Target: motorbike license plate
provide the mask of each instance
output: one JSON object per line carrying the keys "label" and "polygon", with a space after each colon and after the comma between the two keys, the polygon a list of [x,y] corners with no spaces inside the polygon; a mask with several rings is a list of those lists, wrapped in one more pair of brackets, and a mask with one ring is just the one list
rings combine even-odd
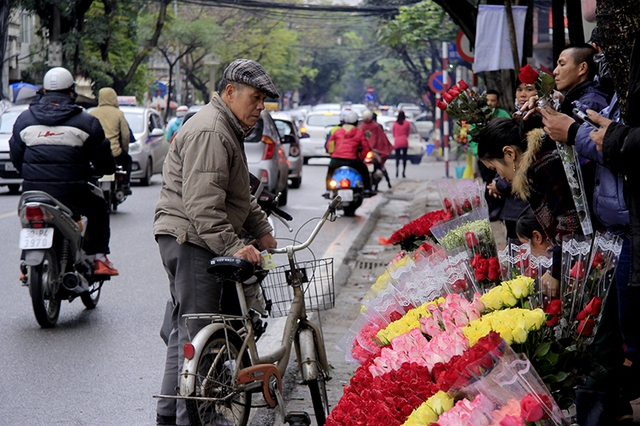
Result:
{"label": "motorbike license plate", "polygon": [[21,230],[19,244],[19,248],[24,250],[35,249],[46,249],[52,247],[54,231],[53,228],[26,228]]}
{"label": "motorbike license plate", "polygon": [[349,202],[353,201],[353,190],[349,189],[345,189],[347,190],[338,190],[338,197],[339,195],[342,199],[342,201]]}

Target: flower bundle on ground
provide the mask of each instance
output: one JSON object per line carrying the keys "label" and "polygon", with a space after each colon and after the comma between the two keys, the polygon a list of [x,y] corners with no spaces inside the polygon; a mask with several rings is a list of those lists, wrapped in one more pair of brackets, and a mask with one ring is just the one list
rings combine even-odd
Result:
{"label": "flower bundle on ground", "polygon": [[432,236],[430,229],[435,225],[452,217],[451,213],[445,210],[436,210],[425,214],[403,226],[403,227],[393,233],[388,242],[393,245],[400,245],[403,250],[410,251],[414,251],[426,240]]}

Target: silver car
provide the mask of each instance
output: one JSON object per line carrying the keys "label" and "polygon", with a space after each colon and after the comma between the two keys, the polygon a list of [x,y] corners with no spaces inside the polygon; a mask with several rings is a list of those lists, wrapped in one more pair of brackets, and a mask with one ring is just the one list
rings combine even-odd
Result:
{"label": "silver car", "polygon": [[148,186],[153,175],[161,173],[164,161],[169,149],[169,144],[165,136],[162,116],[155,110],[151,108],[127,106],[120,107],[135,137],[135,142],[129,144],[129,153],[132,158],[132,170],[131,179],[138,179],[141,185]]}
{"label": "silver car", "polygon": [[276,126],[268,111],[266,109],[261,112],[260,117],[253,129],[250,135],[245,138],[244,145],[248,165],[250,173],[258,177],[264,183],[267,190],[275,194],[281,193],[279,200],[279,205],[283,206],[287,204],[288,194],[288,185],[289,163]]}
{"label": "silver car", "polygon": [[299,188],[301,184],[303,165],[303,160],[300,145],[300,134],[294,118],[287,113],[277,112],[272,112],[271,114],[279,133],[284,148],[288,155],[289,169],[288,177],[291,182],[290,185],[291,188]]}
{"label": "silver car", "polygon": [[5,110],[0,116],[0,186],[7,186],[11,194],[18,194],[23,180],[21,176],[14,166],[10,159],[10,154],[9,141],[12,135],[13,127],[16,120],[21,113],[28,109],[29,104],[13,106]]}
{"label": "silver car", "polygon": [[340,112],[325,111],[323,112],[310,112],[306,117],[303,125],[301,128],[301,133],[305,133],[309,136],[301,139],[301,144],[303,159],[305,165],[311,157],[330,157],[325,148],[325,144],[327,136],[332,128],[340,124]]}

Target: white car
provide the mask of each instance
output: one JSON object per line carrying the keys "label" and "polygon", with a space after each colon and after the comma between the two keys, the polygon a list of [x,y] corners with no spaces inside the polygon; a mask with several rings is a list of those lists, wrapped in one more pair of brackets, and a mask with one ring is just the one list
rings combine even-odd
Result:
{"label": "white car", "polygon": [[432,118],[425,112],[420,114],[413,119],[417,129],[420,134],[425,140],[429,140],[434,127],[434,122]]}
{"label": "white car", "polygon": [[0,186],[8,186],[10,194],[18,194],[23,180],[21,176],[14,166],[10,159],[10,154],[9,141],[12,135],[13,127],[15,122],[19,115],[30,106],[27,104],[8,107],[0,116]]}
{"label": "white car", "polygon": [[[411,131],[408,139],[409,141],[409,146],[407,152],[409,161],[413,164],[420,164],[425,154],[425,144],[415,124],[412,120],[408,120],[411,126]],[[394,139],[392,132],[393,123],[397,120],[397,117],[387,116],[377,116],[377,122],[382,125],[391,144],[394,144]],[[395,158],[395,151],[393,151],[390,157],[391,159]]]}
{"label": "white car", "polygon": [[325,148],[325,144],[327,136],[332,128],[340,124],[340,111],[326,111],[312,112],[307,115],[301,128],[300,127],[301,134],[305,134],[309,137],[302,137],[300,140],[304,164],[306,164],[309,158],[316,157],[330,157]]}
{"label": "white car", "polygon": [[150,108],[127,106],[120,107],[134,135],[136,142],[130,143],[129,148],[129,153],[132,158],[132,168],[131,179],[138,179],[141,185],[148,186],[153,175],[161,173],[164,161],[169,149],[169,143],[166,139],[164,131],[164,122],[160,114],[155,110]]}

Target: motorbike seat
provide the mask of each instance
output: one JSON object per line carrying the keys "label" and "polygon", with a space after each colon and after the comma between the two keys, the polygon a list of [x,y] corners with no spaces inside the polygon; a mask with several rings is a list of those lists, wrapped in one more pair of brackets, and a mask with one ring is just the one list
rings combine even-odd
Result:
{"label": "motorbike seat", "polygon": [[243,282],[247,280],[253,276],[255,272],[255,268],[254,264],[244,259],[228,256],[223,257],[216,257],[210,260],[210,264],[207,268],[207,272],[224,279],[233,279],[234,281]]}
{"label": "motorbike seat", "polygon": [[39,191],[32,191],[24,193],[20,202],[21,205],[29,203],[37,203],[49,205],[60,209],[70,216],[80,218],[79,214],[46,193]]}

